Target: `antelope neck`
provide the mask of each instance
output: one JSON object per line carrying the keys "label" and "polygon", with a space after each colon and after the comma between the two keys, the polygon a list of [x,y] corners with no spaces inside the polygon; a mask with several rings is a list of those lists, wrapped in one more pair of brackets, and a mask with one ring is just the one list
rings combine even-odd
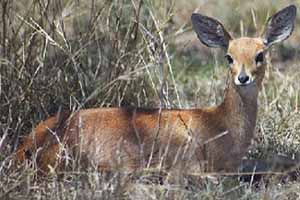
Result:
{"label": "antelope neck", "polygon": [[225,92],[224,102],[219,106],[223,106],[223,110],[224,110],[229,121],[227,127],[232,134],[236,134],[243,135],[248,138],[252,137],[254,130],[256,121],[257,111],[257,106],[258,88],[255,82],[253,84],[244,86],[239,86],[235,85],[233,80],[231,79],[229,83]]}

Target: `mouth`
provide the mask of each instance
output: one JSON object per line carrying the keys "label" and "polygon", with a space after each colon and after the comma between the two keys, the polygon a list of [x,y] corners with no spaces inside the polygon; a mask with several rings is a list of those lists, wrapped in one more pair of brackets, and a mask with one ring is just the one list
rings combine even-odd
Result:
{"label": "mouth", "polygon": [[246,82],[242,82],[237,78],[234,79],[234,84],[238,86],[242,86],[243,87],[253,85],[255,83],[255,79],[252,77],[250,77]]}
{"label": "mouth", "polygon": [[235,85],[242,87],[248,87],[256,85],[255,84],[255,80],[250,80],[245,83],[243,83],[237,82],[239,83],[235,82]]}

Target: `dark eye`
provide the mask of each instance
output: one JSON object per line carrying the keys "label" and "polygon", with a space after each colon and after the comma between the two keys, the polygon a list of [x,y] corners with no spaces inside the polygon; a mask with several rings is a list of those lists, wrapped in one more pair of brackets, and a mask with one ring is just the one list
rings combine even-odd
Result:
{"label": "dark eye", "polygon": [[228,60],[227,61],[230,65],[233,64],[233,58],[229,55],[228,54],[224,57]]}
{"label": "dark eye", "polygon": [[265,62],[264,61],[264,54],[265,53],[261,52],[257,54],[255,58],[255,60],[256,64],[261,63]]}

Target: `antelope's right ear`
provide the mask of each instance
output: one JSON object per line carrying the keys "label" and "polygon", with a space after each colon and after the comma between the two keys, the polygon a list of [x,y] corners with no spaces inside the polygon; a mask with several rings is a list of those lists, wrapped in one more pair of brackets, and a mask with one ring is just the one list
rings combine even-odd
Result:
{"label": "antelope's right ear", "polygon": [[212,18],[195,13],[193,13],[191,17],[191,22],[192,20],[193,27],[200,41],[207,46],[210,47],[223,48],[221,49],[227,50],[231,37],[230,35],[223,26],[220,22]]}

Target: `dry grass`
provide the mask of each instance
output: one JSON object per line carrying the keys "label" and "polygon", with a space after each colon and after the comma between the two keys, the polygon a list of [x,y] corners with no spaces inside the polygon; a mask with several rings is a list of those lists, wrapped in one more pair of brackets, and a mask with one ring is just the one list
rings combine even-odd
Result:
{"label": "dry grass", "polygon": [[[237,0],[225,1],[191,1],[187,4],[182,1],[136,0],[92,0],[84,1],[34,0],[22,1],[2,0],[0,11],[0,153],[0,199],[110,199],[114,198],[137,199],[270,199],[300,199],[300,182],[296,180],[283,180],[275,176],[266,177],[256,188],[250,183],[240,182],[237,177],[221,176],[215,179],[205,178],[200,180],[198,176],[185,176],[181,174],[163,174],[159,172],[142,172],[132,175],[116,172],[109,174],[101,174],[92,168],[85,171],[66,172],[63,177],[54,173],[48,177],[38,180],[34,167],[16,168],[12,166],[11,156],[23,135],[27,133],[41,120],[46,118],[62,108],[73,110],[84,108],[103,106],[123,106],[130,105],[146,107],[193,107],[218,103],[222,99],[227,70],[223,63],[222,52],[208,49],[200,44],[191,30],[189,19],[191,13],[195,10],[218,17],[236,36],[243,34],[250,35],[260,32],[267,17],[270,13],[292,2],[299,4],[299,1],[257,1],[246,3]],[[264,84],[259,100],[259,114],[257,124],[257,136],[247,157],[267,159],[278,154],[299,160],[300,125],[299,100],[299,37],[300,33],[298,16],[295,34],[282,45],[272,50],[273,64]],[[167,181],[175,177],[177,181]]]}

